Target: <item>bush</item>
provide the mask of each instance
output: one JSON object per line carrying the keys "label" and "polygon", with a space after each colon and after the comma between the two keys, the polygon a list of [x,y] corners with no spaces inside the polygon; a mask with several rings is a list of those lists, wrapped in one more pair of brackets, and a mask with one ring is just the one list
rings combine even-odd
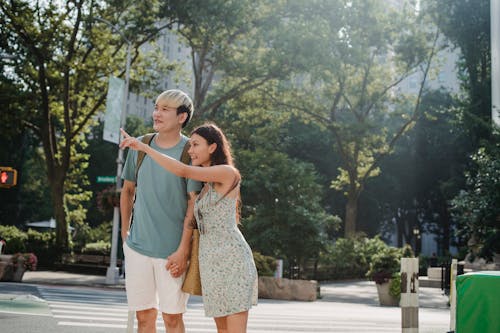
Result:
{"label": "bush", "polygon": [[26,248],[25,244],[28,238],[27,234],[14,226],[0,226],[0,237],[4,239],[6,243],[3,249],[4,253],[12,254],[20,252],[26,252]]}
{"label": "bush", "polygon": [[92,243],[87,243],[83,249],[82,248],[82,253],[86,254],[103,255],[107,255],[110,253],[111,247],[111,243],[109,242],[103,241],[100,241]]}
{"label": "bush", "polygon": [[353,238],[340,238],[332,245],[328,245],[325,252],[320,254],[316,279],[321,280],[352,279],[356,279],[365,278],[365,274],[369,270],[370,264],[374,255],[382,251],[388,246],[379,237],[369,238],[362,236]]}
{"label": "bush", "polygon": [[73,248],[76,253],[81,253],[88,243],[94,243],[102,241],[107,242],[111,242],[112,226],[112,222],[104,222],[92,229],[88,224],[85,223],[78,226],[75,235],[73,239],[74,246]]}
{"label": "bush", "polygon": [[402,256],[402,250],[398,248],[387,246],[384,250],[374,255],[370,264],[370,267],[366,274],[367,277],[374,281],[378,284],[384,283],[390,280],[394,274],[400,272],[400,260]]}
{"label": "bush", "polygon": [[57,252],[55,246],[55,232],[40,232],[30,229],[28,229],[27,233],[26,251],[36,253],[38,260],[38,266],[43,267],[50,267],[54,266],[55,261],[57,257]]}
{"label": "bush", "polygon": [[270,256],[262,255],[261,253],[254,251],[253,254],[254,259],[257,270],[259,276],[273,276],[277,266],[276,259]]}

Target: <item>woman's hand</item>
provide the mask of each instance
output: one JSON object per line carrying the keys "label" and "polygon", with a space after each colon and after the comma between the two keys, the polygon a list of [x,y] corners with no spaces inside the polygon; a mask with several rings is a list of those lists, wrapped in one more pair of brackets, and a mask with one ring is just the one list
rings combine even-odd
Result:
{"label": "woman's hand", "polygon": [[120,130],[123,136],[123,139],[120,144],[120,148],[127,148],[127,147],[134,150],[140,150],[144,151],[146,147],[146,145],[139,140],[133,137],[132,137],[121,128],[120,129]]}

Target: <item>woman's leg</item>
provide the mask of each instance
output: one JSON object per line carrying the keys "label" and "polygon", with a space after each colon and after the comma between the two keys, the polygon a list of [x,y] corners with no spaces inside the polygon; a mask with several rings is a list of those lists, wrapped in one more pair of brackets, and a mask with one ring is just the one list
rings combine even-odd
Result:
{"label": "woman's leg", "polygon": [[227,326],[227,316],[223,316],[225,317],[215,317],[214,320],[216,324],[217,330],[218,333],[228,333]]}
{"label": "woman's leg", "polygon": [[227,331],[233,333],[246,333],[247,329],[248,314],[248,310],[246,311],[237,313],[229,315],[228,315],[226,320],[227,326]]}

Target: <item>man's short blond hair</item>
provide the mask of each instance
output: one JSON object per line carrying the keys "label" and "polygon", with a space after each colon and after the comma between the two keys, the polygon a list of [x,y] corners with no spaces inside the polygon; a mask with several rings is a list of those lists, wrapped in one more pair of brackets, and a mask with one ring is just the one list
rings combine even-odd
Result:
{"label": "man's short blond hair", "polygon": [[182,125],[183,129],[187,125],[191,118],[194,112],[194,106],[192,101],[190,97],[184,92],[180,90],[176,89],[171,89],[163,92],[157,97],[157,102],[160,100],[169,102],[174,104],[170,106],[177,108],[177,114],[181,113],[186,112],[188,116]]}

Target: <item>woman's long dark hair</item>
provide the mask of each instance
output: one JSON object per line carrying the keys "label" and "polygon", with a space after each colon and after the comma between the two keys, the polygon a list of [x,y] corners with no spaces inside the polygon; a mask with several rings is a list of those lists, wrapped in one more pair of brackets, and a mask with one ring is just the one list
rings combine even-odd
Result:
{"label": "woman's long dark hair", "polygon": [[[202,137],[207,141],[208,145],[215,143],[216,147],[215,151],[211,155],[211,165],[229,165],[234,167],[234,162],[232,157],[230,144],[226,137],[220,128],[216,125],[212,123],[207,123],[194,129],[191,133],[191,135],[196,134]],[[241,178],[239,171],[235,168],[237,174],[233,183],[229,190],[227,191],[219,201],[226,197],[231,191],[239,185]],[[239,221],[239,217],[238,206],[237,208],[237,217]],[[238,194],[238,202],[239,200],[239,196]]]}

